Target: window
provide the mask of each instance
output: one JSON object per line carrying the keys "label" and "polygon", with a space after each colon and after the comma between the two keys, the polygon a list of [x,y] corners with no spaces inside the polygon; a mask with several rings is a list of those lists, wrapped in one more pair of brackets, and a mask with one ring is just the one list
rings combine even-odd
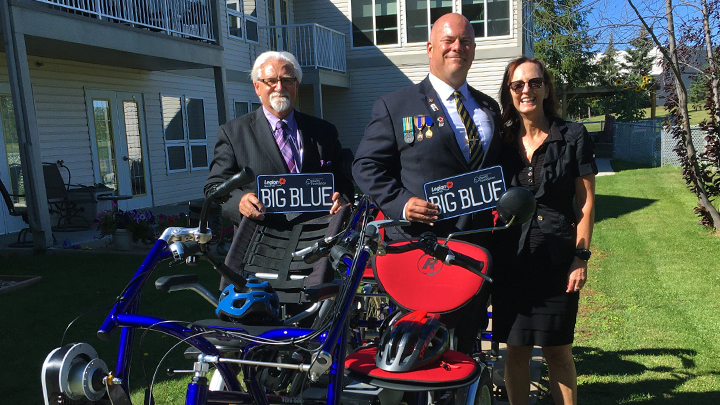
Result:
{"label": "window", "polygon": [[236,118],[246,114],[250,112],[254,112],[263,105],[257,102],[234,101],[234,110]]}
{"label": "window", "polygon": [[[2,136],[0,136],[0,142],[4,142],[4,148],[6,155],[7,168],[1,168],[0,171],[6,169],[9,174],[10,184],[6,187],[10,194],[16,195],[12,197],[14,204],[25,205],[25,197],[20,197],[16,196],[25,194],[23,174],[21,168],[20,150],[17,132],[17,127],[15,123],[14,109],[11,94],[0,94],[0,121],[2,124]],[[3,148],[0,144],[0,153],[2,153]],[[0,162],[4,161],[0,156]]]}
{"label": "window", "polygon": [[256,0],[227,0],[227,6],[228,24],[230,37],[242,39],[246,39],[251,42],[259,42],[259,36]]}
{"label": "window", "polygon": [[208,169],[207,141],[205,127],[203,99],[180,96],[162,96],[163,123],[167,160],[167,167],[169,172],[179,172],[197,169]]}
{"label": "window", "polygon": [[354,47],[359,47],[377,45],[397,45],[399,41],[398,28],[399,24],[398,13],[398,5],[397,0],[351,0],[352,26],[352,38]]}
{"label": "window", "polygon": [[[486,37],[505,36],[510,34],[510,0],[462,0],[458,3],[451,0],[404,0],[404,27],[405,37],[404,42],[413,44],[424,43],[428,41],[432,24],[441,16],[450,12],[461,13],[470,20],[475,32],[475,36],[479,38]],[[351,0],[353,47],[399,44],[398,31],[397,9],[398,5],[397,0]]]}
{"label": "window", "polygon": [[452,12],[452,0],[406,0],[406,34],[408,43],[423,42],[423,43],[428,41],[431,26],[437,18],[447,13]]}

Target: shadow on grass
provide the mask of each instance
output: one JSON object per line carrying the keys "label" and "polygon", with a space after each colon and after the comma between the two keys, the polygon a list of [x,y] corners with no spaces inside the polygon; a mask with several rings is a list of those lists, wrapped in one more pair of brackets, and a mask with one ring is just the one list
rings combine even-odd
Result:
{"label": "shadow on grass", "polygon": [[642,169],[656,167],[652,165],[645,163],[641,163],[626,161],[618,159],[612,159],[610,162],[612,168],[614,172],[619,172],[629,170]]}
{"label": "shadow on grass", "polygon": [[[578,388],[579,402],[585,404],[632,404],[636,403],[669,405],[673,404],[714,405],[720,403],[720,392],[675,392],[690,381],[710,375],[717,375],[715,371],[697,372],[694,358],[698,353],[693,349],[647,349],[619,351],[605,351],[598,348],[578,346],[573,348],[577,371],[583,382]],[[644,357],[653,362],[667,362],[669,357],[671,362],[680,360],[679,366],[649,366],[630,359],[636,356]],[[541,405],[555,404],[548,391],[546,367],[541,385],[545,394],[537,404]]]}
{"label": "shadow on grass", "polygon": [[595,222],[599,222],[605,219],[613,218],[617,218],[625,214],[640,210],[650,205],[656,201],[655,199],[651,199],[627,197],[604,195],[599,194],[595,196],[596,200],[596,211]]}

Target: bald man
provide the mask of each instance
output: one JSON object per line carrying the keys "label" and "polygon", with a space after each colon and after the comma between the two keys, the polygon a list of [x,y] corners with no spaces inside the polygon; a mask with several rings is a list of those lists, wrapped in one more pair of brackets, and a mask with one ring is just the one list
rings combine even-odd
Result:
{"label": "bald man", "polygon": [[[374,104],[371,118],[357,151],[353,167],[353,176],[361,190],[375,199],[386,216],[395,219],[406,219],[412,222],[411,227],[386,229],[386,236],[392,240],[403,240],[431,230],[441,238],[453,232],[475,229],[491,225],[490,212],[484,212],[438,221],[438,207],[424,199],[423,184],[433,181],[496,165],[500,142],[500,109],[495,100],[467,85],[467,77],[475,56],[475,34],[470,22],[460,14],[451,13],[442,16],[434,23],[427,46],[429,62],[429,74],[423,81],[380,97]],[[478,323],[468,327],[464,337],[460,336],[459,350],[470,353],[479,324],[488,323],[484,307],[487,300],[486,294],[484,298],[478,298],[464,314]],[[468,129],[460,116],[456,98],[460,100],[477,129]],[[482,146],[479,158],[471,165],[471,142],[480,142]],[[419,131],[415,123],[408,134],[408,120],[418,120],[432,123]],[[483,245],[485,241],[482,237],[474,236],[469,241]],[[464,318],[462,324],[471,320]]]}

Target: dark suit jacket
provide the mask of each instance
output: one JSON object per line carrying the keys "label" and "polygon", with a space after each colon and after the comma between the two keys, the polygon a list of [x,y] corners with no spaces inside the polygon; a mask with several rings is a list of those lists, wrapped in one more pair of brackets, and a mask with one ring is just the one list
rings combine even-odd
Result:
{"label": "dark suit jacket", "polygon": [[[550,138],[545,155],[542,171],[542,180],[535,196],[537,204],[536,214],[534,218],[518,227],[498,233],[499,241],[495,255],[516,255],[528,246],[528,233],[533,222],[537,223],[542,232],[554,264],[566,263],[573,259],[576,243],[575,181],[577,177],[598,173],[593,151],[593,143],[583,124],[564,121],[555,117],[551,123]],[[520,186],[518,175],[525,165],[518,151],[518,146],[516,142],[501,147],[500,160],[508,187]]]}
{"label": "dark suit jacket", "polygon": [[[353,177],[363,192],[372,196],[386,215],[394,219],[402,219],[405,203],[413,196],[425,199],[423,184],[433,181],[469,172],[470,168],[462,153],[455,136],[450,120],[446,117],[440,101],[428,78],[418,84],[406,87],[381,97],[374,104],[371,121],[366,128],[364,136],[357,150],[353,168]],[[495,130],[481,164],[482,169],[496,165],[500,146],[499,127],[500,110],[496,100],[470,87],[472,95],[494,124]],[[431,227],[416,223],[402,230],[413,236],[430,229],[440,237],[454,231],[471,229],[482,225],[468,216],[438,221]],[[423,115],[432,117],[434,123],[432,127],[433,137],[409,144],[404,142],[402,118]],[[442,128],[438,123],[438,117],[443,117],[446,123]],[[394,240],[392,229],[387,229],[387,236]],[[430,107],[433,103],[439,108],[436,112]],[[490,216],[484,215],[474,215],[475,219]]]}
{"label": "dark suit jacket", "polygon": [[[205,186],[206,196],[214,185],[227,180],[246,166],[251,168],[255,175],[273,175],[290,173],[280,152],[262,108],[232,120],[218,128],[214,157],[210,167],[210,173]],[[320,173],[329,172],[334,173],[335,189],[350,202],[355,191],[352,181],[343,169],[343,155],[336,127],[327,121],[296,111],[294,115],[302,137],[304,155],[301,173]],[[238,209],[239,202],[243,195],[249,192],[257,192],[257,184],[253,182],[233,192],[230,200],[223,205],[223,214],[237,224],[243,218]]]}

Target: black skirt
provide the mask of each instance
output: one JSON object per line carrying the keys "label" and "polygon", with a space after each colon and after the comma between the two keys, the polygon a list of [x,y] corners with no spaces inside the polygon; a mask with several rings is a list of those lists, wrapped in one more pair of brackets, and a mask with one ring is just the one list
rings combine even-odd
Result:
{"label": "black skirt", "polygon": [[557,346],[569,344],[573,342],[579,297],[579,292],[566,293],[568,272],[573,259],[563,260],[562,265],[553,265],[546,247],[541,243],[514,257],[494,257],[495,268],[493,272],[494,282],[492,286],[492,323],[493,341],[519,346]]}

